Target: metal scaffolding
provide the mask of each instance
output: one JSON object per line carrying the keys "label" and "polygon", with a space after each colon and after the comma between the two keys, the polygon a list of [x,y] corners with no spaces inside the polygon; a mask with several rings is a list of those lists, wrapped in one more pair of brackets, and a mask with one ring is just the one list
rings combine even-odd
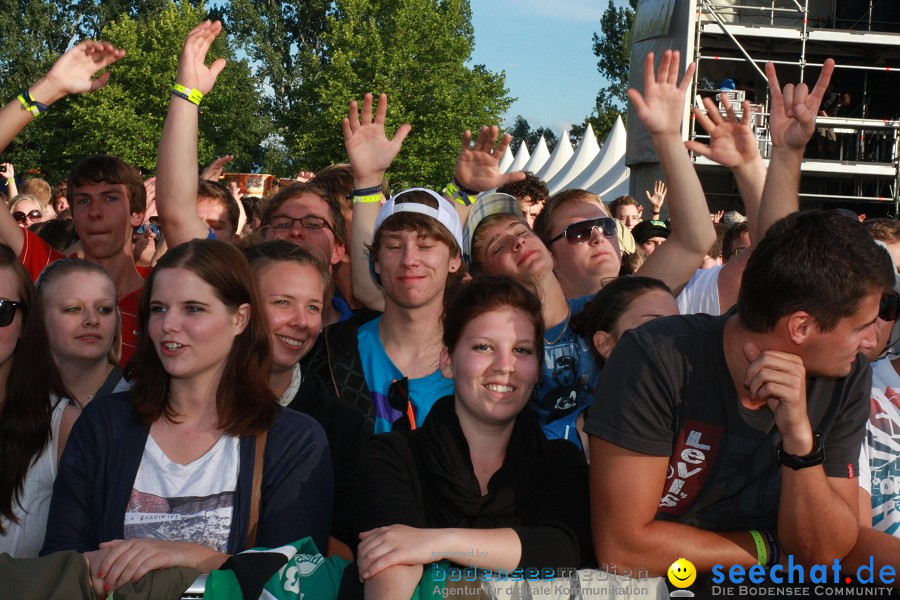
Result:
{"label": "metal scaffolding", "polygon": [[[695,13],[692,56],[697,65],[693,83],[694,104],[702,106],[703,96],[717,96],[724,86],[733,90],[730,99],[740,114],[741,100],[759,91],[758,97],[753,99],[751,111],[761,153],[767,159],[771,145],[767,125],[769,102],[762,65],[770,60],[783,72],[782,81],[814,80],[827,56],[837,60],[835,81],[852,82],[858,108],[846,114],[818,117],[818,132],[802,165],[801,200],[807,208],[833,203],[860,205],[858,212],[865,212],[867,205],[878,204],[896,217],[900,208],[900,102],[893,96],[900,87],[900,23],[892,24],[873,18],[880,2],[873,0],[860,4],[862,13],[846,19],[847,3],[801,0],[694,0],[690,4]],[[727,171],[702,157],[693,157],[713,203],[735,204],[737,189]],[[690,140],[708,138],[692,118],[684,124]],[[892,114],[879,114],[888,110],[899,111]],[[734,80],[725,86],[721,82],[726,79]]]}

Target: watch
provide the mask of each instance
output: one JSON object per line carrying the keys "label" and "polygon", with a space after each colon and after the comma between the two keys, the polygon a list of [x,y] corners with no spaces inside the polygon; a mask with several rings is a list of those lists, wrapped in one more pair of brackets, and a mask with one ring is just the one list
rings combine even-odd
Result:
{"label": "watch", "polygon": [[812,450],[809,454],[802,456],[798,456],[786,453],[783,449],[783,443],[779,442],[777,449],[777,456],[780,463],[794,470],[798,470],[822,464],[824,461],[824,447],[819,433],[813,433],[813,446]]}

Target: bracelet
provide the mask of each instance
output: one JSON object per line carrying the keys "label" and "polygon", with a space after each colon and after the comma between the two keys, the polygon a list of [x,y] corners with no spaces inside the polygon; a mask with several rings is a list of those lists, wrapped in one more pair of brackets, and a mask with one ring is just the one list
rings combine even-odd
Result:
{"label": "bracelet", "polygon": [[757,561],[759,565],[767,565],[768,559],[766,545],[761,534],[756,530],[748,530],[755,543],[757,551]]}
{"label": "bracelet", "polygon": [[188,88],[180,84],[175,83],[172,90],[172,94],[190,102],[199,107],[200,103],[204,96],[198,89]]}
{"label": "bracelet", "polygon": [[381,184],[368,188],[354,189],[353,193],[354,197],[365,197],[370,196],[376,194],[381,194],[383,188]]}
{"label": "bracelet", "polygon": [[362,195],[354,192],[354,196],[353,201],[356,204],[360,204],[380,202],[383,196],[381,192],[370,194]]}
{"label": "bracelet", "polygon": [[25,109],[32,113],[36,117],[38,116],[47,110],[48,106],[34,100],[26,88],[17,98]]}
{"label": "bracelet", "polygon": [[13,177],[8,177],[10,178],[6,178],[6,182],[9,183],[9,182],[13,182],[15,178]]}
{"label": "bracelet", "polygon": [[477,192],[468,190],[462,187],[454,177],[453,182],[447,184],[442,193],[444,193],[455,201],[465,206],[471,206],[477,198]]}
{"label": "bracelet", "polygon": [[769,560],[769,565],[779,564],[780,560],[780,551],[776,536],[772,530],[768,529],[764,529],[762,532],[768,541],[770,553]]}

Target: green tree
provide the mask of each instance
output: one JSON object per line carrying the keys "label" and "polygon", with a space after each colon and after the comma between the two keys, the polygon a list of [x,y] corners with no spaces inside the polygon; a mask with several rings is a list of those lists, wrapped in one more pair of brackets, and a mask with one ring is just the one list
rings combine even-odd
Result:
{"label": "green tree", "polygon": [[352,100],[360,100],[365,92],[387,93],[389,97],[388,126],[395,128],[406,121],[414,128],[390,172],[394,188],[412,185],[441,186],[451,178],[462,132],[466,129],[474,130],[484,124],[497,123],[511,102],[504,85],[504,74],[494,74],[481,65],[466,66],[474,46],[469,0],[338,0],[327,20],[323,41],[322,68],[307,75],[302,87],[311,92],[300,96],[300,106],[286,115],[285,142],[294,157],[295,166],[315,169],[331,163],[346,160],[340,124]]}
{"label": "green tree", "polygon": [[[53,107],[26,130],[31,137],[20,140],[14,149],[14,160],[22,167],[39,164],[52,179],[64,178],[74,162],[87,155],[100,152],[114,154],[148,173],[154,172],[158,145],[182,45],[188,31],[207,16],[205,10],[188,2],[177,3],[167,0],[167,6],[136,18],[124,13],[104,26],[103,38],[127,51],[126,57],[111,67],[112,76],[108,85],[99,91],[66,99]],[[214,57],[224,56],[230,61],[214,89],[203,101],[200,120],[199,157],[201,163],[210,162],[215,155],[230,153],[235,155],[235,169],[249,170],[262,161],[261,141],[273,130],[260,99],[261,91],[246,60],[235,60],[221,37],[213,46],[210,54]]]}
{"label": "green tree", "polygon": [[[593,35],[593,52],[599,59],[597,63],[598,70],[610,84],[598,91],[595,106],[590,116],[581,124],[572,127],[570,133],[573,143],[582,136],[589,122],[600,140],[605,138],[620,115],[624,120],[626,116],[627,96],[630,68],[632,37],[632,28],[638,0],[628,0],[627,5],[616,6],[617,2],[610,0],[608,6],[601,18],[600,32]],[[618,0],[618,4],[622,4],[622,0]]]}
{"label": "green tree", "polygon": [[510,148],[514,154],[518,153],[520,144],[524,141],[531,152],[535,149],[541,137],[544,137],[548,150],[552,152],[558,141],[557,137],[549,128],[541,127],[533,130],[525,118],[518,114],[513,125],[508,132],[513,138]]}

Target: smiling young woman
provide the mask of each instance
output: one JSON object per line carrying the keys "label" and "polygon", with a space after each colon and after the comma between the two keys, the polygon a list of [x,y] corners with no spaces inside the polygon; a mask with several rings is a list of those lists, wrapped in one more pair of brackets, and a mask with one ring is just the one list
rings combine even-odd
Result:
{"label": "smiling young woman", "polygon": [[331,520],[333,484],[327,442],[320,426],[303,414],[282,410],[266,381],[270,356],[269,332],[255,280],[243,255],[230,243],[196,239],[166,252],[146,283],[139,310],[141,329],[135,355],[126,368],[126,375],[133,383],[132,391],[92,401],[79,421],[63,459],[53,498],[43,554],[71,548],[85,553],[95,592],[102,596],[125,582],[138,580],[146,571],[172,566],[193,566],[205,572],[220,565],[229,555],[247,547],[252,528],[251,501],[255,449],[264,442],[261,498],[254,543],[273,548],[310,535],[324,549]]}
{"label": "smiling young woman", "polygon": [[482,276],[463,286],[447,304],[443,320],[443,348],[440,361],[440,370],[454,381],[455,393],[437,401],[420,429],[373,436],[362,454],[354,496],[356,524],[361,540],[358,553],[359,573],[366,582],[366,598],[408,597],[423,573],[423,566],[443,557],[471,566],[477,555],[479,568],[513,570],[520,567],[586,566],[591,559],[585,458],[574,445],[562,440],[548,441],[527,405],[538,378],[544,331],[540,300],[528,286],[508,277]]}

